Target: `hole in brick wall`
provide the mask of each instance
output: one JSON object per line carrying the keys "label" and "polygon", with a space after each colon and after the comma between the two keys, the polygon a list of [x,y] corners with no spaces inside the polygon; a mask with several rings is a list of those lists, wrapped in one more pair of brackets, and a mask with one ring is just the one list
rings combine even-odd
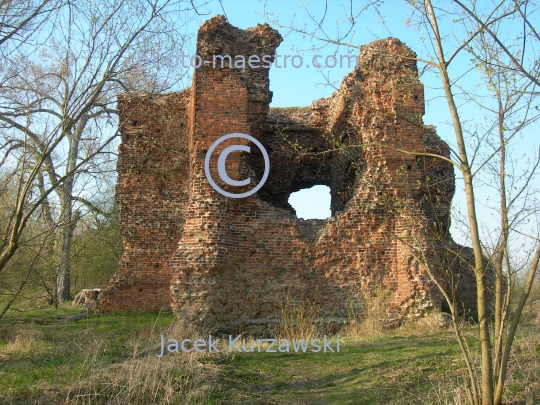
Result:
{"label": "hole in brick wall", "polygon": [[144,290],[141,288],[139,288],[139,292],[142,292]]}
{"label": "hole in brick wall", "polygon": [[331,201],[330,188],[323,185],[317,185],[310,188],[303,189],[297,192],[291,193],[288,200],[289,204],[295,209],[298,218],[309,219],[325,219],[331,217],[330,205]]}

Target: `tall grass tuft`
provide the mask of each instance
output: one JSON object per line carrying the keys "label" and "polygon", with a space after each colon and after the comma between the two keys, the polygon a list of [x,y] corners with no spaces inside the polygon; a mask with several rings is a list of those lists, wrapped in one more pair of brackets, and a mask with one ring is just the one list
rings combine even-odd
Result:
{"label": "tall grass tuft", "polygon": [[277,337],[291,341],[294,339],[310,339],[321,336],[322,326],[322,318],[319,311],[316,307],[314,303],[306,302],[298,303],[287,296],[280,303],[279,311],[277,315]]}
{"label": "tall grass tuft", "polygon": [[[132,353],[128,358],[117,364],[102,364],[103,353],[108,349],[105,340],[96,339],[88,349],[88,354],[76,381],[60,403],[67,405],[88,405],[92,404],[115,405],[139,405],[158,404],[162,405],[205,404],[209,402],[218,380],[219,368],[215,363],[204,361],[210,355],[206,353],[186,353],[182,352],[165,355],[159,359],[161,336],[153,331],[148,336],[131,341]],[[174,338],[180,341],[186,338],[196,338],[205,336],[198,331],[179,325],[175,325],[163,334],[168,338]],[[214,353],[211,355],[226,356],[226,354]]]}
{"label": "tall grass tuft", "polygon": [[387,310],[389,307],[391,295],[387,290],[381,289],[377,289],[372,292],[363,292],[359,299],[354,300],[350,300],[348,319],[348,323],[345,335],[350,338],[372,337],[382,335],[385,331],[388,317]]}

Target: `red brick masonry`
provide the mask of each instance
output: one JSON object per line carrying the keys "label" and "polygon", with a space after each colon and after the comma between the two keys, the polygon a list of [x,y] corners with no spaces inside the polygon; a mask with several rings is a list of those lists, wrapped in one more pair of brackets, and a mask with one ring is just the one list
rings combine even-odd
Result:
{"label": "red brick masonry", "polygon": [[[216,69],[204,66],[195,70],[192,87],[182,92],[155,96],[118,96],[118,105],[122,126],[122,142],[119,149],[117,197],[120,209],[124,252],[117,271],[99,301],[101,311],[146,311],[172,308],[178,317],[217,324],[226,332],[260,332],[273,325],[279,305],[287,295],[295,303],[313,303],[328,320],[344,320],[352,307],[361,310],[361,293],[384,286],[393,294],[387,316],[395,322],[441,308],[443,299],[426,271],[426,265],[445,287],[452,278],[465,307],[475,311],[475,284],[471,272],[455,253],[470,262],[472,251],[454,243],[449,233],[449,207],[455,188],[453,167],[445,161],[402,152],[430,152],[449,157],[449,149],[431,127],[423,126],[424,102],[423,85],[419,82],[414,53],[396,38],[388,38],[361,47],[358,67],[344,78],[342,85],[330,98],[317,100],[308,108],[268,109],[273,94],[269,90],[268,69]],[[261,142],[270,155],[271,166],[269,180],[257,194],[243,199],[229,199],[215,192],[206,180],[203,165],[206,151],[218,137],[235,132],[250,134]],[[197,54],[204,58],[227,54],[251,56],[273,54],[283,38],[266,24],[243,30],[233,27],[220,15],[205,22],[198,32]],[[299,220],[287,200],[292,192],[318,184],[330,186],[332,217],[326,220]],[[250,153],[232,153],[227,160],[227,172],[232,179],[260,179],[264,168],[262,156],[253,144]],[[320,154],[299,157],[289,145],[297,143],[302,150]],[[330,151],[336,143],[358,146]],[[216,152],[210,165],[217,180]],[[219,182],[221,187],[237,194],[241,191]],[[249,144],[247,140],[221,144],[218,151],[233,143]]]}

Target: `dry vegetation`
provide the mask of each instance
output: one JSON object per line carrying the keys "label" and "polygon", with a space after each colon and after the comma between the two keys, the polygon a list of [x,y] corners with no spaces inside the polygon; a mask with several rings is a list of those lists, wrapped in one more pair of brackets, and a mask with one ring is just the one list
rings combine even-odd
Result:
{"label": "dry vegetation", "polygon": [[[351,312],[349,325],[339,332],[343,337],[343,354],[326,356],[314,353],[273,355],[269,354],[191,353],[167,354],[159,359],[161,334],[179,340],[203,336],[210,333],[178,325],[171,314],[156,318],[153,314],[140,315],[140,319],[126,314],[67,321],[61,319],[43,324],[13,324],[1,330],[0,345],[0,404],[103,404],[110,405],[139,404],[251,404],[324,403],[352,404],[359,395],[365,404],[466,404],[467,399],[463,386],[465,368],[459,357],[449,325],[441,314],[435,314],[392,330],[387,329],[384,322],[389,296],[382,291],[362,298],[359,313]],[[528,304],[526,320],[529,324],[521,327],[509,371],[507,403],[521,405],[530,393],[540,394],[540,335],[538,325],[539,302],[534,295]],[[311,338],[329,332],[312,305],[297,305],[285,299],[280,308],[277,335],[286,339]],[[472,345],[478,345],[474,338],[476,325],[464,326]],[[364,368],[370,372],[358,374]]]}
{"label": "dry vegetation", "polygon": [[[88,353],[76,382],[68,390],[65,403],[80,405],[93,404],[121,405],[126,404],[181,404],[204,403],[208,401],[219,375],[219,369],[217,365],[203,363],[205,355],[193,352],[189,353],[180,352],[176,355],[157,357],[160,349],[155,343],[160,341],[159,335],[151,331],[149,335],[132,342],[132,353],[125,361],[104,367],[100,364],[102,355],[106,350],[106,342],[99,340],[94,341],[89,348]],[[201,335],[175,325],[165,332],[166,336],[179,339]]]}
{"label": "dry vegetation", "polygon": [[[156,326],[144,329],[136,328],[118,340],[118,335],[108,328],[103,332],[101,327],[93,328],[82,324],[74,330],[68,329],[64,338],[53,335],[52,340],[46,327],[45,332],[24,327],[2,331],[7,344],[0,346],[0,375],[7,378],[10,373],[7,390],[0,396],[0,403],[65,404],[118,404],[208,404],[220,372],[218,364],[226,357],[219,354],[181,353],[159,357],[161,333],[170,338],[182,339],[201,335],[202,331],[185,328],[175,322],[170,327]],[[24,381],[33,373],[32,364],[43,378],[25,387]],[[45,326],[60,327],[61,323],[55,322]]]}

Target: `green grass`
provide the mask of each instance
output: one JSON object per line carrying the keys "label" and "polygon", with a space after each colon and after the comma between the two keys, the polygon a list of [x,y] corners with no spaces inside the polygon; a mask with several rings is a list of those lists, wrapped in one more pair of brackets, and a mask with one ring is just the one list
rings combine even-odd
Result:
{"label": "green grass", "polygon": [[[437,378],[438,375],[447,378],[460,373],[461,367],[455,356],[456,346],[447,342],[444,338],[435,336],[430,339],[409,338],[397,340],[384,340],[376,342],[349,341],[343,343],[342,350],[338,353],[238,353],[227,371],[246,383],[235,394],[239,396],[248,396],[264,404],[266,397],[271,396],[276,403],[338,404],[363,404],[398,403],[396,398],[410,397],[411,403],[420,403],[417,396],[423,396],[432,389],[429,378]],[[244,376],[259,376],[250,383]]]}
{"label": "green grass", "polygon": [[[194,384],[195,390],[208,392],[188,399],[181,395],[169,403],[239,404],[445,404],[444,400],[455,396],[464,368],[458,353],[458,348],[450,332],[445,331],[418,336],[402,333],[361,340],[357,339],[342,340],[340,353],[243,353],[196,356],[178,366],[169,362],[181,356],[169,356],[157,362],[160,345],[159,334],[166,333],[175,320],[171,313],[130,314],[122,313],[86,317],[80,320],[73,316],[81,311],[64,305],[58,310],[50,309],[7,316],[0,327],[0,403],[26,404],[41,403],[61,403],[77,384],[85,383],[92,376],[101,375],[104,369],[110,373],[98,387],[102,387],[114,373],[126,373],[127,365],[135,359],[159,367],[167,367],[168,378],[180,387],[194,376],[193,370],[198,370],[203,386]],[[516,346],[516,354],[520,356],[511,373],[508,389],[508,399],[522,398],[524,382],[531,377],[530,363],[540,359],[540,343],[525,337],[540,335],[540,326],[523,327]],[[134,347],[139,347],[138,354],[134,356]],[[475,346],[477,341],[471,338],[470,343]]]}
{"label": "green grass", "polygon": [[6,393],[15,398],[31,398],[38,395],[44,387],[53,387],[67,385],[83,372],[88,363],[89,355],[99,344],[101,366],[123,361],[131,355],[134,340],[150,336],[151,329],[164,330],[174,322],[172,313],[160,314],[153,313],[137,314],[120,313],[108,316],[86,316],[82,319],[73,318],[80,313],[82,309],[64,305],[61,308],[11,314],[4,319],[0,328],[0,393]]}

